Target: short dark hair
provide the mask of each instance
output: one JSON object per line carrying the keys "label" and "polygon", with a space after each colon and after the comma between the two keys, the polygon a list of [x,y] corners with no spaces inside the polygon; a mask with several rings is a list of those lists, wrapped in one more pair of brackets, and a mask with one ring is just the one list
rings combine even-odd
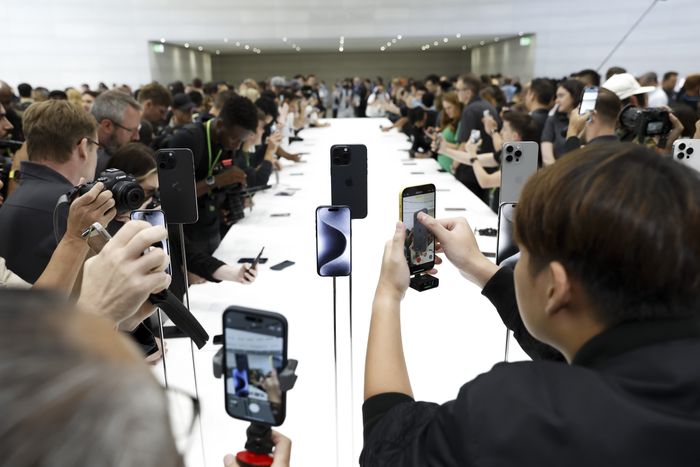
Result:
{"label": "short dark hair", "polygon": [[201,89],[203,85],[203,82],[201,78],[194,78],[192,82],[193,87],[199,89]]}
{"label": "short dark hair", "polygon": [[48,95],[48,99],[53,100],[68,100],[68,97],[66,92],[62,90],[51,90]]}
{"label": "short dark hair", "polygon": [[700,314],[700,236],[700,184],[695,173],[669,159],[659,157],[653,150],[631,143],[594,144],[570,153],[554,164],[537,172],[525,185],[515,214],[515,239],[531,255],[531,272],[536,272],[553,260],[562,263],[569,275],[582,283],[602,321],[611,325],[630,320],[682,317]]}
{"label": "short dark hair", "polygon": [[627,71],[625,68],[617,66],[612,66],[607,70],[606,75],[606,80],[615,75],[620,74],[626,73]]}
{"label": "short dark hair", "polygon": [[172,104],[172,93],[165,87],[157,82],[153,82],[144,86],[139,90],[138,99],[139,103],[143,103],[147,100],[150,100],[156,105],[168,107]]}
{"label": "short dark hair", "polygon": [[256,106],[248,99],[244,97],[236,95],[225,101],[223,106],[219,115],[225,127],[230,128],[236,125],[251,131],[256,131],[258,123]]}
{"label": "short dark hair", "polygon": [[408,110],[408,117],[410,124],[414,125],[416,123],[424,120],[426,115],[426,111],[420,107],[416,107]]}
{"label": "short dark hair", "polygon": [[192,102],[193,104],[194,102],[195,107],[199,107],[202,105],[203,101],[203,94],[198,91],[195,90],[191,91],[187,94]]}
{"label": "short dark hair", "polygon": [[130,142],[125,145],[115,152],[108,162],[106,168],[117,168],[137,178],[144,176],[156,169],[155,153],[151,148],[139,142]]}
{"label": "short dark hair", "polygon": [[529,88],[529,91],[533,93],[538,103],[545,105],[551,105],[555,97],[556,92],[556,88],[552,80],[544,78],[536,78],[531,81]]}
{"label": "short dark hair", "polygon": [[255,105],[267,115],[271,116],[275,121],[279,115],[278,107],[274,100],[267,97],[261,97],[256,100]]}
{"label": "short dark hair", "polygon": [[212,96],[218,93],[218,84],[214,82],[208,82],[203,85],[203,91],[205,95]]}
{"label": "short dark hair", "polygon": [[440,80],[440,77],[436,74],[429,74],[429,75],[425,77],[424,82],[428,82],[429,81],[433,83],[434,84],[439,84]]}
{"label": "short dark hair", "polygon": [[588,78],[591,85],[596,86],[600,86],[601,82],[601,77],[599,73],[595,70],[591,69],[584,69],[573,75],[573,77],[580,78]]}
{"label": "short dark hair", "polygon": [[502,118],[504,122],[508,122],[512,129],[520,136],[522,141],[538,141],[539,137],[539,129],[536,123],[532,117],[526,113],[514,111],[503,112]]}
{"label": "short dark hair", "polygon": [[460,76],[458,80],[463,82],[465,86],[471,91],[473,95],[478,95],[482,87],[482,83],[479,78],[472,74],[465,74]]}
{"label": "short dark hair", "polygon": [[577,79],[566,79],[558,84],[559,87],[563,87],[566,91],[570,93],[576,103],[580,102],[585,85]]}
{"label": "short dark hair", "polygon": [[17,86],[19,96],[23,98],[27,98],[31,97],[32,87],[30,84],[26,83],[22,83]]}
{"label": "short dark hair", "polygon": [[620,112],[622,108],[622,102],[615,93],[605,88],[599,88],[597,99],[595,105],[595,109],[596,117],[600,119],[607,124],[616,124]]}
{"label": "short dark hair", "polygon": [[671,78],[675,76],[677,77],[678,76],[678,72],[674,71],[669,71],[665,73],[664,74],[662,80],[662,81],[666,81]]}

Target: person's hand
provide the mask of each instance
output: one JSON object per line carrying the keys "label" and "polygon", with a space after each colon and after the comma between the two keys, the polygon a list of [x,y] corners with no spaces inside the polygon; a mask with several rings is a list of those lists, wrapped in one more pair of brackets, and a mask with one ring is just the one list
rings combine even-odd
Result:
{"label": "person's hand", "polygon": [[[271,430],[271,435],[272,441],[274,445],[273,462],[271,467],[289,467],[290,463],[291,451],[292,443],[290,439],[275,430]],[[239,467],[239,465],[236,461],[235,456],[231,454],[227,454],[223,459],[224,467]]]}
{"label": "person's hand", "polygon": [[97,182],[89,191],[72,202],[69,209],[66,234],[69,238],[76,239],[82,239],[82,233],[95,222],[98,222],[105,227],[116,215],[115,203],[111,191],[105,190],[103,182]]}
{"label": "person's hand", "polygon": [[468,153],[470,158],[477,157],[478,151],[481,146],[483,140],[481,139],[475,142],[474,142],[471,138],[465,142],[464,145],[464,150]]}
{"label": "person's hand", "polygon": [[[424,213],[419,213],[417,218],[435,237],[437,242],[436,252],[445,254],[448,260],[454,264],[467,279],[483,288],[483,287],[499,268],[481,253],[473,232],[465,218],[436,219]],[[436,259],[436,265],[440,263]]]}
{"label": "person's hand", "polygon": [[582,115],[579,115],[579,110],[580,106],[578,106],[569,113],[569,122],[567,132],[567,138],[572,137],[580,137],[591,114],[591,110],[587,112]]}
{"label": "person's hand", "polygon": [[498,124],[494,117],[489,114],[483,117],[482,118],[482,122],[484,126],[486,133],[490,135],[497,130],[498,126]]}
{"label": "person's hand", "polygon": [[410,278],[410,273],[404,251],[406,235],[406,230],[405,225],[401,222],[397,222],[395,232],[393,238],[386,243],[383,257],[381,270],[376,292],[377,295],[384,294],[396,299],[401,300],[409,286]]}
{"label": "person's hand", "polygon": [[194,285],[203,284],[207,282],[207,280],[200,276],[192,272],[188,271],[187,272],[187,278],[189,286]]}
{"label": "person's hand", "polygon": [[218,268],[212,275],[215,279],[223,281],[237,282],[246,285],[251,284],[257,279],[257,269],[251,269],[251,264],[246,263],[236,267],[226,264],[225,264]]}
{"label": "person's hand", "polygon": [[[161,226],[153,226],[143,221],[132,221],[125,224],[105,246],[99,254],[85,262],[79,305],[87,311],[104,316],[112,320],[118,325],[132,317],[151,294],[162,291],[170,285],[171,277],[165,271],[170,259],[161,248],[151,248],[154,243],[164,240],[167,236],[167,230]],[[148,252],[144,254],[145,250],[150,248]]]}
{"label": "person's hand", "polygon": [[278,172],[283,170],[283,167],[279,160],[274,160],[272,164],[273,164],[273,168],[278,171]]}
{"label": "person's hand", "polygon": [[682,134],[685,128],[681,122],[673,113],[669,112],[669,117],[672,124],[672,128],[669,134],[667,142],[667,147],[672,145],[675,140],[679,138]]}
{"label": "person's hand", "polygon": [[247,175],[241,168],[234,166],[216,175],[215,179],[217,187],[224,187],[239,184],[245,186],[247,179]]}
{"label": "person's hand", "polygon": [[282,131],[278,130],[271,134],[268,138],[267,142],[268,146],[267,151],[271,151],[274,153],[280,145],[282,141],[283,135],[282,137]]}
{"label": "person's hand", "polygon": [[695,131],[694,138],[696,139],[700,139],[700,118],[696,123],[695,127]]}

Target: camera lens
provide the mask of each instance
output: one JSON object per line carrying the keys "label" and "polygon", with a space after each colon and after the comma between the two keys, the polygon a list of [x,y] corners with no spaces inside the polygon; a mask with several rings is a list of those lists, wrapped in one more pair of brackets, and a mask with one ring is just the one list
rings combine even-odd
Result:
{"label": "camera lens", "polygon": [[511,162],[513,161],[513,157],[512,155],[508,155],[507,157],[506,155],[506,160],[507,162]]}
{"label": "camera lens", "polygon": [[115,202],[115,207],[118,213],[121,213],[137,209],[142,205],[145,198],[144,190],[136,183],[131,181],[118,181],[111,189]]}
{"label": "camera lens", "polygon": [[510,153],[511,152],[513,151],[513,147],[509,145],[510,146],[506,146],[506,152]]}
{"label": "camera lens", "polygon": [[520,150],[516,150],[515,152],[515,156],[518,157],[519,157],[523,154],[522,153]]}
{"label": "camera lens", "polygon": [[693,154],[694,150],[692,147],[688,147],[690,148],[687,148],[686,153],[689,155]]}
{"label": "camera lens", "polygon": [[686,144],[684,143],[680,143],[678,147],[679,147],[679,150],[685,150],[686,146]]}
{"label": "camera lens", "polygon": [[679,152],[677,156],[678,159],[680,160],[684,158],[685,156],[686,155],[682,152]]}

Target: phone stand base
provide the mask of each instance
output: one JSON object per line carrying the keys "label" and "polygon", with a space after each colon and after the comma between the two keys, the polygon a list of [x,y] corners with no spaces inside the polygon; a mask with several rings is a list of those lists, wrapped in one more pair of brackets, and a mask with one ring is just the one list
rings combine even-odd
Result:
{"label": "phone stand base", "polygon": [[439,278],[435,277],[428,274],[419,274],[414,276],[410,280],[410,286],[411,288],[420,292],[424,291],[438,287],[439,283]]}
{"label": "phone stand base", "polygon": [[242,467],[268,467],[272,465],[273,459],[270,454],[273,450],[274,444],[271,437],[271,426],[259,423],[251,423],[246,431],[247,439],[245,446],[245,450],[238,453],[236,457],[238,464]]}

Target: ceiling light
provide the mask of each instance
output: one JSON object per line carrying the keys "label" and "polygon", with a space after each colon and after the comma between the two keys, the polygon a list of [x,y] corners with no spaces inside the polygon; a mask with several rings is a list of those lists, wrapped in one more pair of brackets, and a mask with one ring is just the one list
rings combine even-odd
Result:
{"label": "ceiling light", "polygon": [[240,42],[236,42],[235,45],[238,47],[240,47],[241,43]]}
{"label": "ceiling light", "polygon": [[392,43],[390,41],[385,44],[389,47],[390,46],[391,46]]}
{"label": "ceiling light", "polygon": [[201,46],[199,46],[198,49],[200,52],[203,51],[203,47]]}
{"label": "ceiling light", "polygon": [[343,52],[344,50],[345,49],[341,46],[340,48],[339,46],[339,52]]}
{"label": "ceiling light", "polygon": [[217,50],[215,51],[216,55],[220,55],[220,50]]}
{"label": "ceiling light", "polygon": [[245,47],[244,45],[245,50],[249,50],[250,48],[250,46],[246,44]]}
{"label": "ceiling light", "polygon": [[495,37],[497,38],[494,38],[494,42],[498,42],[499,41],[499,37]]}
{"label": "ceiling light", "polygon": [[519,32],[519,36],[521,36],[521,38],[524,34],[524,32]]}
{"label": "ceiling light", "polygon": [[190,44],[189,43],[185,43],[184,46],[185,48],[189,48],[190,46]]}
{"label": "ceiling light", "polygon": [[161,38],[160,41],[161,43],[165,43],[166,41],[166,39],[165,38]]}
{"label": "ceiling light", "polygon": [[229,39],[228,38],[224,38],[224,43],[228,43]]}
{"label": "ceiling light", "polygon": [[392,39],[392,43],[394,43],[394,45],[397,41],[397,39]]}
{"label": "ceiling light", "polygon": [[485,45],[485,41],[480,41],[480,45],[483,46]]}
{"label": "ceiling light", "polygon": [[385,46],[381,46],[380,49],[381,51],[385,51],[386,49],[386,47]]}
{"label": "ceiling light", "polygon": [[397,39],[400,40],[402,39],[402,35],[397,35]]}
{"label": "ceiling light", "polygon": [[297,47],[297,45],[296,44],[292,44],[292,48],[296,49]]}
{"label": "ceiling light", "polygon": [[457,33],[456,36],[456,38],[461,38],[462,36],[462,34],[461,33]]}
{"label": "ceiling light", "polygon": [[433,45],[436,46],[440,45],[439,44],[439,42],[438,41],[434,41]]}
{"label": "ceiling light", "polygon": [[344,41],[344,36],[341,36],[340,39],[341,42]]}
{"label": "ceiling light", "polygon": [[301,48],[300,47],[296,47],[296,51],[299,52],[301,51]]}
{"label": "ceiling light", "polygon": [[443,37],[443,42],[446,43],[448,43],[448,39],[446,36],[444,39]]}
{"label": "ceiling light", "polygon": [[283,42],[287,42],[288,38],[287,40],[287,37],[283,37],[282,40]]}
{"label": "ceiling light", "polygon": [[467,50],[467,46],[465,44],[463,47],[462,45],[462,50],[465,51]]}
{"label": "ceiling light", "polygon": [[427,51],[427,49],[430,49],[430,45],[428,44],[425,46]]}

